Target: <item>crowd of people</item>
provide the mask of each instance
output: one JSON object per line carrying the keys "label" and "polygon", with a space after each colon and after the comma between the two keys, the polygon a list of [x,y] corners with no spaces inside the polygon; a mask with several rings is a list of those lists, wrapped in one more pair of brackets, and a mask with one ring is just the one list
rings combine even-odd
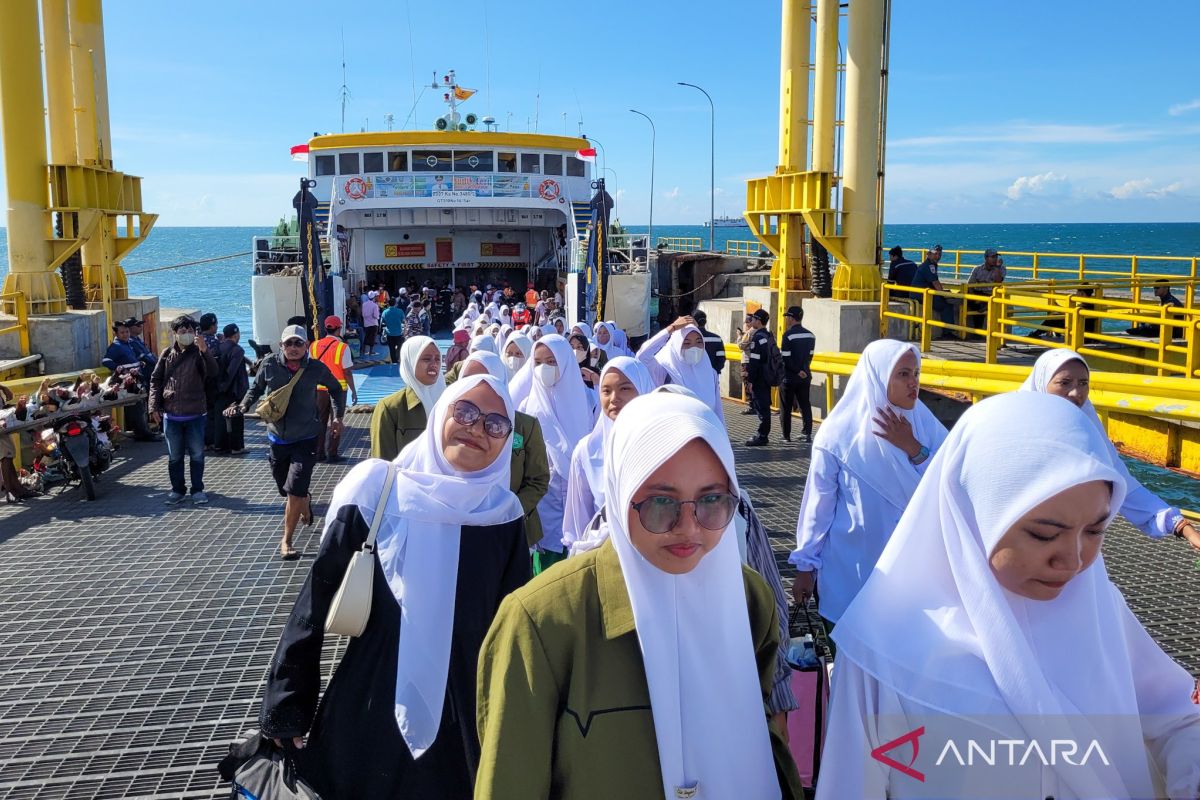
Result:
{"label": "crowd of people", "polygon": [[[572,798],[598,796],[804,798],[788,739],[787,717],[801,706],[789,687],[788,597],[751,497],[740,485],[713,360],[725,357],[699,318],[683,316],[634,351],[613,323],[567,325],[539,295],[532,321],[513,325],[513,307],[487,295],[466,302],[448,355],[424,333],[407,334],[396,356],[405,387],[376,404],[371,418],[371,456],[343,477],[330,500],[319,547],[271,663],[259,722],[297,772],[322,797]],[[921,353],[909,343],[881,339],[865,348],[839,402],[814,432],[811,411],[801,414],[811,461],[798,511],[792,602],[806,606],[814,594],[837,653],[818,799],[918,796],[908,777],[870,755],[878,746],[935,717],[993,728],[1018,739],[1087,734],[1103,742],[1106,762],[1091,769],[1039,763],[1013,773],[1014,796],[1195,798],[1200,790],[1200,709],[1192,701],[1194,680],[1147,635],[1104,570],[1103,532],[1119,512],[1155,540],[1178,536],[1200,550],[1200,532],[1127,472],[1088,400],[1089,371],[1082,356],[1059,348],[1039,359],[1022,391],[982,401],[948,431],[919,398]],[[287,507],[280,557],[295,558],[294,530],[313,519],[311,480],[325,396],[331,429],[339,429],[351,380],[325,365],[339,362],[341,319],[329,318],[326,337],[310,344],[303,327],[289,327],[229,415],[236,416],[291,388],[283,410],[266,408],[272,470]],[[761,424],[755,441],[770,434],[770,391],[806,409],[813,338],[793,306],[777,354],[765,310],[747,316],[743,366]],[[320,675],[327,623],[357,553],[378,561],[365,628],[351,642],[323,693]],[[979,775],[949,771],[947,796],[970,797]],[[199,375],[212,358],[186,335],[176,343]]]}

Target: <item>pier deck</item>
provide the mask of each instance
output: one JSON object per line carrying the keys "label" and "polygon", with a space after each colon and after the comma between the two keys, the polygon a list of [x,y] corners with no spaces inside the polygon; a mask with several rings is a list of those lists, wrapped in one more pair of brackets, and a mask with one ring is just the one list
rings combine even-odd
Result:
{"label": "pier deck", "polygon": [[[247,423],[248,456],[207,459],[205,482],[212,502],[206,507],[165,508],[166,454],[162,444],[131,444],[119,451],[115,466],[102,476],[95,503],[81,501],[79,490],[0,508],[0,800],[41,800],[54,798],[227,798],[214,767],[232,738],[255,723],[263,677],[291,603],[306,574],[319,539],[322,520],[298,533],[297,545],[309,555],[293,563],[276,559],[282,507],[268,472],[263,428]],[[1182,542],[1153,543],[1120,520],[1104,546],[1110,572],[1155,638],[1193,673],[1200,672],[1200,568]],[[776,426],[771,447],[748,450],[739,444],[752,433],[752,420],[731,403],[726,411],[741,478],[765,521],[782,564],[792,539],[809,452],[806,446],[781,444]],[[318,465],[312,487],[320,515],[335,483],[367,451],[367,414],[354,414],[343,440],[348,464]],[[326,648],[327,670],[338,654]]]}

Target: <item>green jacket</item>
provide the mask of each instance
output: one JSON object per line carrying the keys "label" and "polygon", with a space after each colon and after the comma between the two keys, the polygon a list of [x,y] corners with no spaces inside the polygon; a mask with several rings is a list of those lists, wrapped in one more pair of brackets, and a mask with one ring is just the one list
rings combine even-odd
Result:
{"label": "green jacket", "polygon": [[457,362],[447,370],[444,376],[444,383],[448,386],[456,382],[459,377],[466,359],[464,359]]}
{"label": "green jacket", "polygon": [[384,398],[376,404],[373,412],[370,429],[371,441],[371,456],[392,461],[405,446],[417,438],[426,427],[427,419],[424,407],[416,393],[411,388],[407,387]]}
{"label": "green jacket", "polygon": [[[601,798],[663,798],[663,790],[653,718],[633,612],[616,551],[608,541],[603,546],[555,566],[508,596],[502,603],[480,652],[477,703],[477,723],[482,749],[475,791],[475,800],[569,800]],[[766,702],[772,687],[780,632],[773,594],[761,577],[743,566],[750,621],[762,689],[764,724],[768,724]],[[780,733],[771,727],[772,746],[783,800],[797,800],[803,796],[795,765]]]}
{"label": "green jacket", "polygon": [[[513,439],[510,489],[518,496],[525,514],[525,531],[531,546],[542,539],[543,532],[536,506],[549,489],[550,469],[541,427],[536,418],[517,411]],[[375,407],[371,422],[371,457],[393,460],[405,446],[417,438],[426,427],[427,419],[424,408],[415,392],[407,387],[381,400]]]}

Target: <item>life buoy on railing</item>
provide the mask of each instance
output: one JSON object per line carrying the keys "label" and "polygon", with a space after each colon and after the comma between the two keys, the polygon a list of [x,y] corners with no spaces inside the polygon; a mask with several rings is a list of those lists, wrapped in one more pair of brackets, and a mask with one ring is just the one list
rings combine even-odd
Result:
{"label": "life buoy on railing", "polygon": [[541,198],[547,201],[552,202],[558,198],[561,192],[560,184],[552,179],[546,179],[539,185],[538,193]]}
{"label": "life buoy on railing", "polygon": [[364,198],[367,193],[367,184],[363,179],[355,177],[350,179],[346,182],[344,187],[346,195],[352,199],[358,200]]}

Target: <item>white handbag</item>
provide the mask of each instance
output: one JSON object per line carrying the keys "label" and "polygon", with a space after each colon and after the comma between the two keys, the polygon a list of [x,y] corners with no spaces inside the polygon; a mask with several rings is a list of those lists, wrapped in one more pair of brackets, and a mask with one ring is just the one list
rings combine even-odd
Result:
{"label": "white handbag", "polygon": [[325,628],[327,633],[355,637],[360,636],[367,624],[370,615],[375,565],[375,544],[378,531],[397,471],[394,466],[389,465],[388,471],[367,538],[360,550],[353,555],[342,582],[332,602],[327,616]]}

